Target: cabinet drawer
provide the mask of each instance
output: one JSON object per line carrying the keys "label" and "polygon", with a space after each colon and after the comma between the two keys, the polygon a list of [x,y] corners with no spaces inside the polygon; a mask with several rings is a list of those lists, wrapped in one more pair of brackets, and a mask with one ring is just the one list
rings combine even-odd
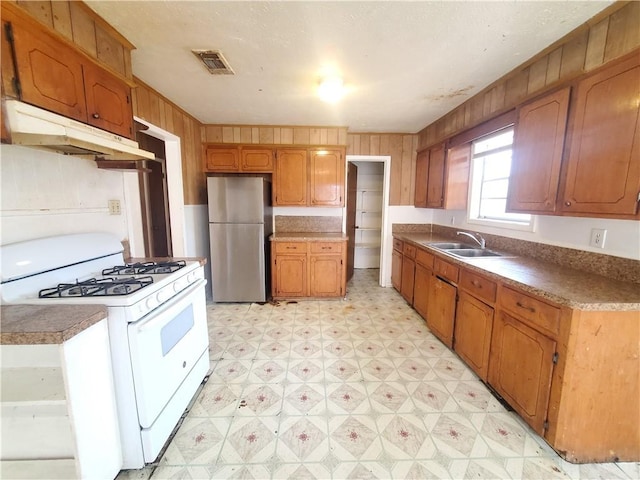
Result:
{"label": "cabinet drawer", "polygon": [[460,274],[460,287],[465,289],[474,296],[494,304],[496,297],[497,285],[496,283],[481,276],[463,269]]}
{"label": "cabinet drawer", "polygon": [[338,242],[310,242],[310,250],[312,254],[334,254],[342,252],[342,243]]}
{"label": "cabinet drawer", "polygon": [[404,244],[403,251],[403,255],[408,257],[414,259],[416,255],[416,247],[412,245],[408,244]]}
{"label": "cabinet drawer", "polygon": [[456,283],[458,282],[459,272],[459,268],[439,258],[435,258],[434,263],[434,272],[435,274],[445,278],[450,281]]}
{"label": "cabinet drawer", "polygon": [[500,304],[506,310],[529,322],[532,326],[540,328],[556,336],[559,332],[560,310],[556,307],[554,307],[518,291],[506,287],[501,290],[500,297]]}
{"label": "cabinet drawer", "polygon": [[403,251],[403,241],[393,238],[393,249],[398,251],[401,252]]}
{"label": "cabinet drawer", "polygon": [[275,242],[275,249],[276,253],[307,253],[307,244],[304,242]]}
{"label": "cabinet drawer", "polygon": [[417,249],[415,258],[415,262],[429,269],[433,269],[434,255],[426,251],[421,249]]}

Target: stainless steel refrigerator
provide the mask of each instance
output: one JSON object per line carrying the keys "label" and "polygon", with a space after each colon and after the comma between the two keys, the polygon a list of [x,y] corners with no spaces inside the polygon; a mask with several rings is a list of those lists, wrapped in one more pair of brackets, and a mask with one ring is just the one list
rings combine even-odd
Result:
{"label": "stainless steel refrigerator", "polygon": [[272,231],[272,216],[270,182],[261,177],[250,177],[235,176],[231,177],[208,177],[207,181],[211,261],[212,297],[214,302],[266,302],[268,294],[268,276],[269,258],[268,238]]}

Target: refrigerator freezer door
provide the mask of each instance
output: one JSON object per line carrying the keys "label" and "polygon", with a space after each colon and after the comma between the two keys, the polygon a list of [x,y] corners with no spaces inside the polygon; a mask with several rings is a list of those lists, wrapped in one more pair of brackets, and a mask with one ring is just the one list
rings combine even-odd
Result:
{"label": "refrigerator freezer door", "polygon": [[209,223],[210,232],[212,295],[214,302],[266,302],[265,269],[265,236],[263,224],[223,224]]}
{"label": "refrigerator freezer door", "polygon": [[207,182],[209,217],[209,222],[214,223],[263,223],[265,215],[264,204],[265,181],[260,177],[208,177]]}

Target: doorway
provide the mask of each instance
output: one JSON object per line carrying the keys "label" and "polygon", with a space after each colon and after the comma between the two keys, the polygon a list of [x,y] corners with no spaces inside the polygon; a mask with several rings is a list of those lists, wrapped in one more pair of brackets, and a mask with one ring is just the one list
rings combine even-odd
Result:
{"label": "doorway", "polygon": [[169,257],[173,255],[171,241],[170,215],[168,197],[165,143],[160,139],[147,135],[142,131],[138,131],[136,137],[140,147],[155,154],[155,160],[145,160],[145,170],[139,174],[139,183],[142,221],[143,237],[146,255],[152,257]]}
{"label": "doorway", "polygon": [[385,287],[385,279],[390,268],[390,260],[386,260],[387,243],[389,242],[390,230],[388,219],[390,156],[363,156],[347,155],[347,204],[345,208],[345,230],[350,239],[348,257],[353,259],[353,268],[379,268],[379,284]]}

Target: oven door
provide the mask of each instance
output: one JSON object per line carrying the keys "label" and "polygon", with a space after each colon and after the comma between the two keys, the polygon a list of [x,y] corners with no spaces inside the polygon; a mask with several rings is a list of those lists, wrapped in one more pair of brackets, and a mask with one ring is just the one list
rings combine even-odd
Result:
{"label": "oven door", "polygon": [[150,427],[173,396],[208,346],[208,339],[205,288],[206,280],[202,279],[165,303],[137,322],[128,325],[129,344],[140,425],[144,428]]}

